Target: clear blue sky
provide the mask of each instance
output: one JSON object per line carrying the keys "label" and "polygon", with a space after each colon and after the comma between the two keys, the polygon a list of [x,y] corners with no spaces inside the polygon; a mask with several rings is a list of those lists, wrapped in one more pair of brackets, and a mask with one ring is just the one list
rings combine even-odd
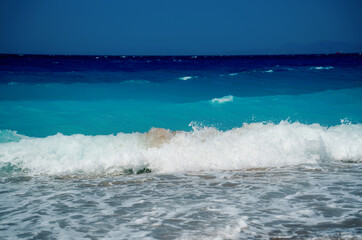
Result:
{"label": "clear blue sky", "polygon": [[243,54],[312,52],[333,50],[362,51],[362,0],[356,0],[98,0],[0,0],[0,53],[67,54],[143,55],[186,55],[209,54]]}

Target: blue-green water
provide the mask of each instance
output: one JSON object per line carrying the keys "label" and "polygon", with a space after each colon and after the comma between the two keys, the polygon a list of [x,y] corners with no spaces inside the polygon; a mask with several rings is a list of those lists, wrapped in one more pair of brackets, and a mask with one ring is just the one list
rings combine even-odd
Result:
{"label": "blue-green water", "polygon": [[157,239],[189,239],[290,238],[337,237],[351,239],[361,237],[361,224],[362,96],[362,59],[359,54],[348,55],[294,56],[198,57],[57,56],[0,56],[0,225],[4,238],[26,238]]}
{"label": "blue-green water", "polygon": [[[147,132],[152,126],[175,130],[191,131],[189,125],[192,121],[204,126],[214,126],[223,131],[240,126],[244,123],[259,122],[272,122],[277,123],[283,120],[308,124],[318,123],[324,126],[332,126],[340,124],[342,119],[355,123],[360,123],[362,119],[361,100],[361,57],[357,55],[332,56],[258,57],[205,57],[201,58],[181,57],[108,57],[30,57],[2,56],[0,94],[0,129],[9,129],[28,136],[43,137],[58,133],[71,134],[79,133],[92,135],[140,132]],[[217,101],[223,98],[227,101]]]}

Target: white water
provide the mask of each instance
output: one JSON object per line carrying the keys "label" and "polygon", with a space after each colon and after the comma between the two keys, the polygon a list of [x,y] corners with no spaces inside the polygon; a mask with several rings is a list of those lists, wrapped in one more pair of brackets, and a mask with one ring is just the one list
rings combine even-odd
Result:
{"label": "white water", "polygon": [[193,78],[192,76],[183,76],[185,77],[180,77],[179,79],[184,81],[189,80]]}
{"label": "white water", "polygon": [[335,68],[332,66],[327,66],[325,67],[321,66],[317,66],[315,67],[311,67],[308,69],[313,70],[329,70]]}
{"label": "white water", "polygon": [[210,101],[213,103],[221,103],[232,102],[234,99],[235,98],[231,95],[227,96],[225,96],[221,98],[215,98]]}
{"label": "white water", "polygon": [[226,131],[218,131],[217,129],[208,127],[202,128],[195,127],[192,132],[173,132],[163,129],[152,129],[147,133],[143,133],[91,136],[87,136],[79,134],[68,136],[60,134],[43,138],[36,138],[24,137],[18,142],[0,143],[0,164],[11,164],[27,170],[32,174],[58,174],[81,173],[97,174],[102,173],[114,173],[128,169],[137,171],[146,167],[157,173],[167,173],[218,170],[233,170],[253,168],[281,167],[321,161],[362,161],[362,124],[344,124],[332,127],[323,127],[318,124],[308,125],[283,121],[278,124],[268,123],[261,123],[245,124],[241,127]]}

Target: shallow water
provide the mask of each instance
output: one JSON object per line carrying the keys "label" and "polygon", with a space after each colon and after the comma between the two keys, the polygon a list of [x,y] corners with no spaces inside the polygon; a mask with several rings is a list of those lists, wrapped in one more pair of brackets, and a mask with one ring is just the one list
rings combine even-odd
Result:
{"label": "shallow water", "polygon": [[3,238],[87,238],[96,239],[100,238],[119,239],[196,239],[285,238],[333,237],[347,239],[355,239],[362,234],[362,222],[361,218],[362,196],[361,165],[357,163],[324,163],[304,165],[290,167],[229,171],[195,172],[172,174],[156,174],[96,176],[73,175],[51,176],[36,176],[32,177],[21,174],[1,179],[1,229]]}

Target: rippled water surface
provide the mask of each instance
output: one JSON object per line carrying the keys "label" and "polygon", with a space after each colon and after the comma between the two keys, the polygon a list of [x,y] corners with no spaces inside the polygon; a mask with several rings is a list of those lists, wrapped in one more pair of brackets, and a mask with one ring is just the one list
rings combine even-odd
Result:
{"label": "rippled water surface", "polygon": [[301,238],[324,237],[355,239],[362,237],[362,169],[360,163],[347,163],[333,162],[292,167],[230,171],[185,173],[166,175],[148,173],[136,175],[98,176],[72,175],[50,176],[29,176],[22,174],[1,177],[0,210],[0,222],[3,239],[22,238],[67,239],[72,238],[109,239],[207,239],[211,238],[222,239],[253,238]]}

